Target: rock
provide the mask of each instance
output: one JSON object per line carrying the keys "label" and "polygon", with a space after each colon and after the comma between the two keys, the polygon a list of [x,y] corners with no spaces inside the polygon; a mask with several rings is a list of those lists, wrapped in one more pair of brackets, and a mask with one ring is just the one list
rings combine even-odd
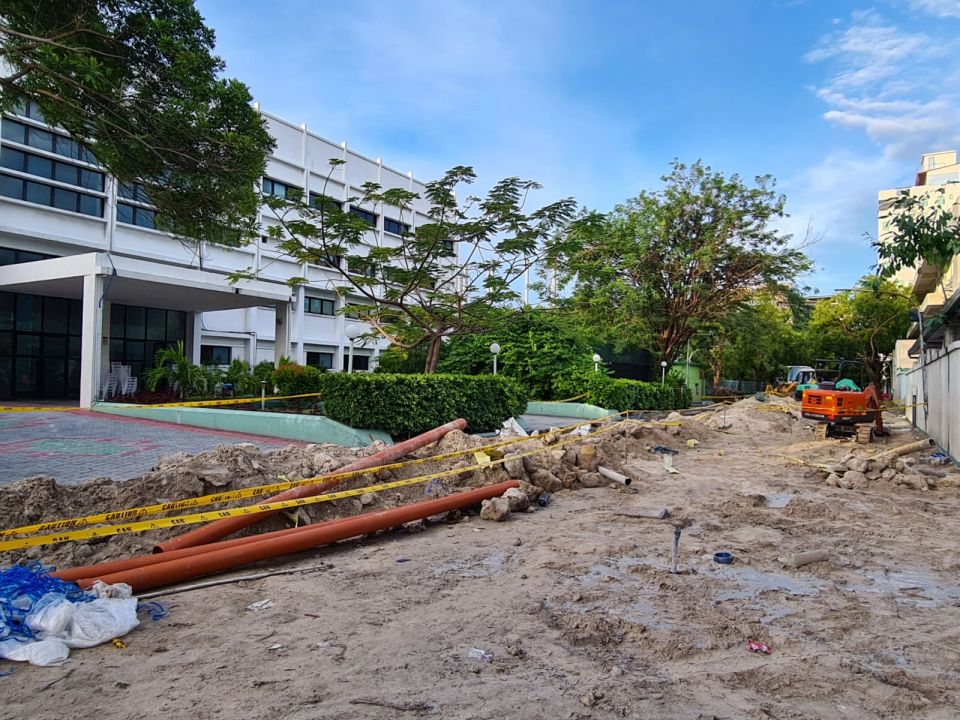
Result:
{"label": "rock", "polygon": [[915,466],[915,471],[920,474],[935,478],[943,478],[947,476],[947,471],[934,467],[922,465]]}
{"label": "rock", "polygon": [[917,464],[917,458],[905,457],[901,459],[902,464],[907,468],[911,468]]}
{"label": "rock", "polygon": [[826,478],[825,482],[829,485],[836,487],[840,487],[840,483],[842,476],[837,473],[832,473]]}
{"label": "rock", "polygon": [[860,458],[854,458],[845,463],[847,469],[851,471],[862,473],[866,472],[869,467],[868,461]]}
{"label": "rock", "polygon": [[506,520],[510,514],[510,501],[502,497],[498,497],[490,499],[483,500],[480,513],[480,518],[484,520],[500,522]]}
{"label": "rock", "polygon": [[881,472],[881,478],[886,480],[890,480],[894,478],[898,473],[897,469],[890,467],[888,467]]}
{"label": "rock", "polygon": [[938,487],[943,488],[953,488],[960,487],[960,475],[951,474],[945,478],[938,481]]}
{"label": "rock", "polygon": [[581,485],[585,488],[592,488],[603,487],[610,483],[608,480],[596,472],[592,472],[586,473],[580,478]]}
{"label": "rock", "polygon": [[904,473],[899,476],[896,481],[898,484],[903,485],[915,490],[924,491],[928,489],[928,485],[924,476],[912,473]]}
{"label": "rock", "polygon": [[524,480],[520,480],[520,488],[527,496],[531,504],[535,504],[544,490]]}
{"label": "rock", "polygon": [[870,480],[878,480],[881,476],[881,472],[875,469],[871,469],[865,473],[866,477]]}
{"label": "rock", "polygon": [[560,479],[548,471],[541,468],[536,468],[530,475],[530,480],[532,484],[542,489],[552,493],[557,492],[563,489],[563,485]]}
{"label": "rock", "polygon": [[575,448],[571,447],[567,447],[564,451],[561,460],[565,465],[572,466],[576,465],[578,461],[578,454]]}
{"label": "rock", "polygon": [[504,469],[511,478],[511,479],[522,480],[526,479],[527,475],[521,458],[512,457],[508,457],[503,464]]}
{"label": "rock", "polygon": [[509,510],[512,512],[520,512],[525,511],[530,504],[530,501],[525,492],[519,488],[510,488],[501,496],[508,501]]}
{"label": "rock", "polygon": [[359,496],[359,501],[362,506],[367,506],[373,504],[375,501],[375,496],[371,493],[365,493]]}
{"label": "rock", "polygon": [[940,478],[933,476],[924,476],[927,484],[928,489],[936,489],[940,480]]}
{"label": "rock", "polygon": [[868,476],[862,472],[850,470],[843,477],[844,484],[840,485],[846,489],[863,487],[869,483]]}
{"label": "rock", "polygon": [[842,489],[853,489],[854,485],[852,481],[847,479],[847,475],[839,477],[837,482],[837,486]]}
{"label": "rock", "polygon": [[828,466],[829,472],[841,475],[846,472],[848,468],[845,464],[837,463]]}
{"label": "rock", "polygon": [[[677,424],[667,425],[665,429],[668,434],[676,436],[680,434],[681,426]],[[671,423],[681,421],[683,416],[681,416],[679,412],[673,411],[667,417],[665,421]]]}
{"label": "rock", "polygon": [[902,473],[906,468],[906,466],[902,459],[896,459],[893,463],[893,468]]}

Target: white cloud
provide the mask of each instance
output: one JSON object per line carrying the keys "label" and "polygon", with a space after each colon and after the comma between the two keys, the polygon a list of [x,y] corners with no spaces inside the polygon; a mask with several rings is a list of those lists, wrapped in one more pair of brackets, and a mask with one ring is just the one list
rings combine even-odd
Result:
{"label": "white cloud", "polygon": [[940,17],[960,17],[960,0],[910,0],[910,5],[915,9],[930,13]]}

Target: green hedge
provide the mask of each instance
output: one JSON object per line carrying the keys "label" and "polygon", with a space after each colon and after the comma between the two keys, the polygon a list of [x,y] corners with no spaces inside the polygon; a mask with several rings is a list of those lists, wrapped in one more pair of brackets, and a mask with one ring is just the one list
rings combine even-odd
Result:
{"label": "green hedge", "polygon": [[523,387],[510,377],[486,375],[474,376],[443,374],[400,374],[326,373],[320,376],[318,384],[323,394],[325,414],[332,419],[352,427],[382,430],[395,437],[405,437],[415,435],[461,417],[467,420],[469,432],[483,432],[497,429],[507,418],[522,414],[526,408],[528,397]]}
{"label": "green hedge", "polygon": [[323,370],[310,366],[306,366],[282,360],[279,365],[271,374],[270,380],[282,396],[320,392],[320,380],[325,374]]}
{"label": "green hedge", "polygon": [[583,401],[600,407],[621,410],[673,410],[689,407],[692,400],[690,390],[684,385],[652,383],[625,379],[616,379],[597,373],[586,381],[586,397]]}

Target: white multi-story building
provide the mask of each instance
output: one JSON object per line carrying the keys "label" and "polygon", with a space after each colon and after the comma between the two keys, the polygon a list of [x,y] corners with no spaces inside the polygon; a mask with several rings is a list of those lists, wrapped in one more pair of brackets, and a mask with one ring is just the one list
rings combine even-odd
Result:
{"label": "white multi-story building", "polygon": [[[333,289],[345,284],[329,266],[300,265],[278,252],[268,235],[243,248],[187,243],[153,228],[155,214],[141,188],[120,185],[102,171],[90,154],[30,109],[0,117],[0,399],[78,398],[83,408],[99,397],[101,377],[111,362],[125,363],[137,376],[150,366],[157,348],[183,339],[194,362],[223,365],[238,357],[253,363],[288,356],[299,362],[336,370],[346,368],[347,324],[356,323],[341,311],[362,298],[341,298]],[[423,193],[423,185],[406,175],[291,123],[263,113],[277,147],[268,161],[263,190],[282,197],[293,187],[305,195],[323,194],[370,222],[369,245],[399,243],[403,233],[426,221],[427,200],[418,200],[402,215],[397,207],[350,207],[349,198],[363,195],[361,188],[366,182]],[[354,349],[354,370],[372,369],[384,342],[369,340]],[[226,273],[252,268],[256,279],[228,284]],[[308,283],[293,290],[285,282],[292,277],[307,277]],[[269,227],[271,210],[261,209],[261,224]],[[330,173],[330,158],[346,161]]]}

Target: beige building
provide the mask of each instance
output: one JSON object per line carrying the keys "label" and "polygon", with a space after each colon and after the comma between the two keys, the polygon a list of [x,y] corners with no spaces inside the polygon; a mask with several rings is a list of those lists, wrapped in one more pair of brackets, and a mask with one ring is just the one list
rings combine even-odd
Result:
{"label": "beige building", "polygon": [[[916,426],[929,434],[948,455],[957,458],[960,454],[960,387],[955,378],[960,377],[960,255],[956,255],[943,271],[923,260],[915,267],[902,270],[895,278],[910,287],[923,321],[922,339],[920,323],[912,324],[905,339],[898,341],[893,361],[895,397],[906,405],[906,415]],[[960,218],[960,168],[955,150],[923,154],[913,187],[879,191],[878,236],[880,242],[892,242],[892,207],[897,195],[905,191],[923,198],[929,207],[941,206]]]}

